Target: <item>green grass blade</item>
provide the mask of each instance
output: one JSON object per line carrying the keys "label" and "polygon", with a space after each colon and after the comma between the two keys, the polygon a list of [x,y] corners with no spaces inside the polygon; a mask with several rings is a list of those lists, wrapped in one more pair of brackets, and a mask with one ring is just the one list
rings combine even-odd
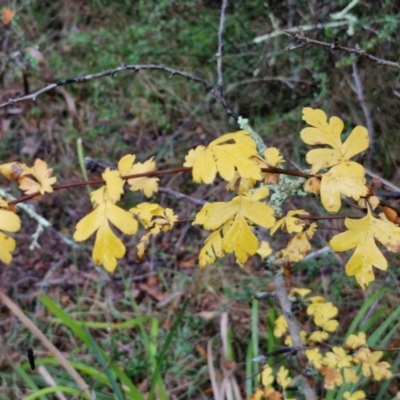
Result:
{"label": "green grass blade", "polygon": [[156,386],[159,381],[161,380],[160,373],[163,364],[168,350],[170,346],[175,334],[182,319],[186,309],[189,303],[189,297],[184,302],[166,338],[163,346],[157,359],[157,363],[154,372],[149,393],[148,400],[153,400]]}

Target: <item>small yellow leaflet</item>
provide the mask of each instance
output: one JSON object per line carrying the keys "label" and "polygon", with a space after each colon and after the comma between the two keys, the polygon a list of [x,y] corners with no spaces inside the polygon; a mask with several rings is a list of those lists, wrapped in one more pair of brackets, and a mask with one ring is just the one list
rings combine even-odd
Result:
{"label": "small yellow leaflet", "polygon": [[320,191],[321,193],[321,200],[324,207],[329,213],[335,213],[339,211],[341,207],[341,200],[340,195],[342,194],[357,201],[363,196],[367,195],[368,189],[366,185],[365,172],[364,168],[360,164],[353,162],[345,162],[335,166],[322,176]]}
{"label": "small yellow leaflet", "polygon": [[322,168],[326,168],[348,161],[357,154],[367,149],[369,145],[368,131],[364,127],[360,126],[355,127],[344,144],[341,140],[341,136],[344,125],[342,120],[337,117],[332,117],[327,123],[327,116],[322,110],[309,108],[303,108],[303,120],[313,127],[304,128],[301,132],[301,137],[304,142],[311,145],[321,145],[325,144],[333,148],[331,149],[316,149],[308,152],[306,158],[307,162],[312,165],[312,173],[315,174]]}
{"label": "small yellow leaflet", "polygon": [[303,210],[290,210],[285,217],[277,221],[271,229],[270,233],[273,235],[280,227],[282,230],[286,227],[287,233],[298,233],[302,232],[304,227],[305,223],[304,221],[294,216],[299,215],[309,215],[309,213]]}
{"label": "small yellow leaflet", "polygon": [[365,217],[357,220],[346,218],[345,225],[348,230],[333,237],[330,242],[330,245],[334,251],[344,251],[356,248],[355,251],[346,265],[346,271],[347,275],[355,277],[360,286],[365,289],[375,278],[372,268],[372,265],[382,270],[387,270],[387,261],[375,243],[375,239],[377,240],[390,251],[396,252],[400,252],[400,228],[389,221],[379,219],[374,217],[368,207],[368,212]]}
{"label": "small yellow leaflet", "polygon": [[[36,159],[33,167],[29,171],[28,173],[25,172],[18,180],[19,184],[19,188],[27,194],[32,194],[39,191],[42,195],[47,192],[48,193],[52,193],[53,191],[52,185],[57,181],[56,177],[51,177],[53,171],[51,168],[47,168],[47,163],[39,159]],[[32,175],[36,180],[31,179],[26,175]]]}
{"label": "small yellow leaflet", "polygon": [[200,266],[206,265],[209,261],[213,262],[217,256],[223,253],[235,252],[236,257],[239,264],[243,264],[250,255],[256,254],[259,247],[259,243],[249,224],[261,226],[265,228],[271,227],[275,221],[273,216],[274,212],[267,204],[258,201],[268,195],[268,189],[262,188],[249,195],[240,195],[228,202],[207,203],[197,215],[193,225],[202,225],[206,230],[215,231],[219,230],[218,234],[214,232],[211,237],[206,240],[205,248],[200,252]]}
{"label": "small yellow leaflet", "polygon": [[[195,149],[190,150],[185,159],[184,167],[193,167],[192,174],[194,182],[211,184],[215,180],[217,171],[223,179],[231,183],[235,176],[235,171],[242,178],[246,178],[256,180],[262,180],[260,167],[251,158],[257,156],[256,145],[249,135],[248,131],[239,131],[234,133],[226,134],[211,142],[207,147],[199,146]],[[231,141],[235,143],[226,143]]]}
{"label": "small yellow leaflet", "polygon": [[21,226],[21,222],[19,216],[13,212],[8,210],[8,206],[7,202],[0,197],[0,260],[7,264],[11,263],[12,257],[11,253],[15,250],[16,244],[15,240],[9,236],[5,235],[2,231],[11,232],[15,232],[19,231]]}
{"label": "small yellow leaflet", "polygon": [[[134,164],[136,157],[137,156],[129,154],[122,157],[118,164],[118,169],[122,176],[132,175],[137,174],[141,174],[153,171],[157,168],[153,157],[143,163],[138,163]],[[130,191],[142,191],[146,197],[150,198],[154,193],[158,192],[158,184],[159,178],[150,177],[140,177],[138,178],[132,178],[127,181],[130,186]]]}

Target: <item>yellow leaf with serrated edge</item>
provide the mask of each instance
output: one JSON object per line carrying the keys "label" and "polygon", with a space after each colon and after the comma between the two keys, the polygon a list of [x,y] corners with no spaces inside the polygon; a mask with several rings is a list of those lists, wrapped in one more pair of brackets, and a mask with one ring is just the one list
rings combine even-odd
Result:
{"label": "yellow leaf with serrated edge", "polygon": [[313,331],[308,339],[308,342],[324,342],[329,336],[330,335],[326,332],[322,331]]}
{"label": "yellow leaf with serrated edge", "polygon": [[18,180],[19,184],[19,188],[27,194],[32,194],[39,191],[42,195],[47,192],[48,193],[52,193],[53,189],[52,185],[57,181],[56,177],[50,177],[53,171],[51,168],[47,168],[47,163],[44,161],[36,158],[33,168],[30,169],[29,174],[33,176],[35,180],[32,179],[25,174]]}
{"label": "yellow leaf with serrated edge", "polygon": [[138,223],[129,212],[122,209],[111,202],[105,186],[96,191],[93,202],[98,205],[93,211],[81,219],[78,223],[73,238],[77,241],[83,241],[87,239],[97,231],[92,256],[95,263],[104,266],[106,270],[112,272],[116,266],[116,260],[123,257],[125,253],[125,247],[121,241],[114,233],[109,224],[110,222],[118,229],[124,233],[130,235],[136,233],[138,228]]}
{"label": "yellow leaf with serrated edge", "polygon": [[159,226],[161,230],[165,232],[171,229],[174,224],[178,219],[177,215],[174,214],[173,210],[168,208],[166,209],[157,204],[145,203],[141,203],[136,207],[129,210],[129,211],[138,218],[145,228],[151,228],[155,226]]}
{"label": "yellow leaf with serrated edge", "polygon": [[348,230],[333,237],[330,242],[330,245],[334,251],[344,251],[357,248],[346,265],[346,273],[350,276],[354,275],[360,286],[364,289],[375,279],[372,267],[373,266],[382,270],[387,270],[387,261],[375,243],[375,238],[390,251],[398,253],[400,250],[400,228],[389,221],[382,220],[374,217],[369,209],[367,215],[363,218],[357,220],[346,218],[345,225]]}
{"label": "yellow leaf with serrated edge", "polygon": [[121,178],[119,171],[111,170],[107,168],[102,174],[102,178],[103,178],[106,184],[106,189],[108,197],[109,195],[109,200],[114,204],[119,201],[124,191],[123,187],[125,182]]}
{"label": "yellow leaf with serrated edge", "polygon": [[288,327],[286,319],[284,316],[285,315],[281,315],[276,318],[274,326],[274,336],[277,338],[279,338],[283,336],[287,331]]}
{"label": "yellow leaf with serrated edge", "polygon": [[[143,163],[138,163],[134,164],[135,159],[135,155],[127,155],[122,157],[118,164],[118,168],[122,176],[141,174],[153,171],[157,168],[153,157]],[[147,198],[151,197],[154,193],[158,192],[158,183],[159,179],[154,177],[139,177],[129,179],[128,182],[131,191],[142,191]]]}
{"label": "yellow leaf with serrated edge", "polygon": [[291,381],[291,379],[289,376],[289,371],[283,366],[281,366],[278,371],[276,378],[277,383],[284,389],[286,389]]}
{"label": "yellow leaf with serrated edge", "polygon": [[357,126],[351,133],[345,142],[346,143],[342,143],[341,136],[344,125],[341,119],[335,117],[331,117],[328,124],[326,114],[321,110],[315,110],[311,108],[303,108],[303,120],[313,127],[304,128],[301,132],[301,137],[304,142],[311,145],[330,145],[332,149],[325,148],[312,150],[307,153],[306,159],[308,163],[312,165],[312,173],[315,174],[321,169],[330,167],[348,161],[357,154],[367,149],[369,145],[368,131],[363,126]]}
{"label": "yellow leaf with serrated edge", "polygon": [[96,233],[96,237],[92,256],[95,263],[99,265],[103,265],[107,271],[112,272],[115,270],[117,263],[117,259],[122,258],[125,254],[125,247],[121,240],[116,236],[110,227],[107,221],[105,220]]}
{"label": "yellow leaf with serrated edge", "polygon": [[[244,263],[250,255],[256,254],[259,245],[258,240],[249,224],[261,226],[267,228],[271,227],[275,221],[273,216],[274,212],[268,205],[258,200],[265,198],[269,193],[267,189],[262,188],[254,192],[244,195],[237,196],[229,202],[223,202],[209,203],[203,206],[192,225],[203,225],[205,229],[212,231],[220,229],[220,234],[222,238],[222,249],[224,253],[235,252],[237,260],[240,264]],[[210,243],[201,255],[201,263],[204,264],[204,260],[209,259],[213,262],[215,253]],[[214,240],[219,237],[215,236]]]}
{"label": "yellow leaf with serrated edge", "polygon": [[224,253],[222,249],[222,241],[221,230],[219,229],[210,234],[206,239],[203,247],[200,252],[199,257],[199,263],[200,267],[204,267],[208,264],[214,264],[216,257],[223,257]]}
{"label": "yellow leaf with serrated edge", "polygon": [[284,253],[287,258],[289,262],[297,262],[301,261],[304,257],[311,249],[311,245],[309,241],[313,236],[315,232],[317,227],[316,223],[312,223],[308,229],[304,232],[299,233],[290,239],[287,247]]}
{"label": "yellow leaf with serrated edge", "polygon": [[303,210],[290,210],[285,217],[277,221],[271,229],[270,232],[272,236],[280,227],[282,231],[285,226],[288,233],[297,233],[302,232],[304,227],[305,223],[304,221],[300,219],[295,217],[295,215],[309,215],[309,213]]}
{"label": "yellow leaf with serrated edge", "polygon": [[249,256],[256,254],[258,247],[258,240],[250,228],[248,224],[243,216],[237,215],[233,223],[228,231],[225,235],[222,241],[223,250],[227,253],[231,252],[235,252],[236,258],[239,264],[243,264]]}
{"label": "yellow leaf with serrated edge", "polygon": [[[230,182],[234,179],[236,171],[241,178],[248,178],[258,180],[262,179],[260,167],[250,158],[257,155],[256,145],[249,135],[248,131],[239,131],[234,133],[224,135],[210,143],[207,147],[199,146],[195,150],[190,150],[185,159],[184,167],[193,167],[192,172],[193,180],[198,183],[202,182],[209,184],[213,182],[218,172],[223,179]],[[235,143],[225,143],[231,141]]]}
{"label": "yellow leaf with serrated edge", "polygon": [[263,259],[267,258],[272,252],[272,250],[268,242],[264,241],[262,241],[257,251],[257,254]]}
{"label": "yellow leaf with serrated edge", "polygon": [[360,164],[353,162],[346,162],[335,166],[322,176],[321,185],[321,200],[324,207],[329,213],[335,213],[341,209],[341,194],[352,198],[357,201],[363,196],[367,195],[368,191],[365,178],[365,170]]}
{"label": "yellow leaf with serrated edge", "polygon": [[1,164],[0,167],[0,173],[8,179],[10,180],[17,181],[25,175],[32,173],[32,170],[24,164],[16,162],[10,162],[12,163]]}
{"label": "yellow leaf with serrated edge", "polygon": [[8,207],[8,203],[0,197],[0,260],[7,264],[11,263],[12,257],[11,253],[15,250],[16,246],[16,241],[12,238],[1,231],[11,232],[15,232],[19,231],[21,226],[21,222],[19,216],[13,212],[6,209]]}

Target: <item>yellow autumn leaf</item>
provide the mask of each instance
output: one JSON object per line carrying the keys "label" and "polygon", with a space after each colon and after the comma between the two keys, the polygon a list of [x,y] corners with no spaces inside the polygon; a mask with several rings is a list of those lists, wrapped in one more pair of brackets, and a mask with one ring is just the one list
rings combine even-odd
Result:
{"label": "yellow autumn leaf", "polygon": [[[260,167],[250,158],[257,155],[256,145],[249,135],[248,131],[239,131],[237,132],[223,135],[219,138],[211,142],[207,147],[199,146],[195,149],[189,151],[188,155],[186,156],[184,166],[187,167],[193,167],[192,172],[193,180],[198,183],[202,182],[209,184],[213,182],[218,172],[223,179],[229,182],[233,181],[236,171],[241,178],[247,178],[257,180],[262,180]],[[235,143],[228,143],[233,141]]]}
{"label": "yellow autumn leaf", "polygon": [[[138,163],[134,164],[135,159],[135,155],[127,155],[120,159],[118,164],[118,168],[122,176],[132,175],[137,174],[142,174],[153,171],[157,168],[153,157],[143,163]],[[131,191],[142,191],[147,198],[151,197],[154,193],[158,192],[158,183],[159,179],[154,177],[140,177],[128,179],[128,183]]]}
{"label": "yellow autumn leaf", "polygon": [[216,257],[220,258],[224,256],[224,253],[222,249],[222,242],[221,229],[218,229],[210,234],[206,239],[203,247],[200,252],[199,257],[199,264],[202,268],[209,264],[214,264]]}
{"label": "yellow autumn leaf", "polygon": [[266,228],[270,228],[275,221],[273,216],[275,212],[268,205],[259,201],[259,195],[265,197],[268,192],[267,190],[258,191],[251,196],[240,195],[235,197],[229,202],[222,202],[206,203],[197,215],[193,225],[203,225],[206,230],[212,231],[219,228],[238,214],[240,214],[254,224]]}
{"label": "yellow autumn leaf", "polygon": [[369,145],[368,131],[363,126],[357,126],[350,134],[346,141],[342,144],[341,136],[344,125],[342,119],[335,117],[331,117],[328,123],[326,114],[321,110],[315,110],[311,108],[303,108],[303,118],[311,127],[304,128],[301,132],[301,137],[304,142],[311,145],[320,145],[325,144],[333,148],[314,149],[308,152],[306,158],[307,162],[312,165],[312,173],[315,174],[321,169],[330,167],[348,161],[357,154],[367,149]]}
{"label": "yellow autumn leaf", "polygon": [[287,215],[276,222],[269,232],[273,235],[280,227],[282,230],[286,227],[287,233],[297,233],[302,232],[304,227],[305,223],[304,221],[294,216],[299,215],[309,215],[309,213],[303,210],[292,210],[287,213]]}
{"label": "yellow autumn leaf", "polygon": [[316,369],[320,369],[322,366],[322,362],[323,356],[321,353],[319,348],[315,348],[313,349],[309,349],[305,350],[305,354],[308,360]]}
{"label": "yellow autumn leaf", "polygon": [[278,371],[276,378],[277,383],[284,389],[286,389],[291,381],[291,379],[289,376],[289,371],[283,366],[281,366]]}
{"label": "yellow autumn leaf", "polygon": [[329,336],[329,334],[327,332],[323,331],[315,331],[313,332],[312,332],[308,339],[309,342],[324,342]]}
{"label": "yellow autumn leaf", "polygon": [[377,240],[390,251],[395,252],[400,252],[400,228],[389,221],[382,220],[374,217],[369,208],[366,216],[358,220],[346,218],[345,225],[348,230],[333,237],[330,242],[331,248],[335,251],[346,251],[354,248],[356,249],[346,265],[346,271],[347,275],[355,277],[360,286],[364,289],[375,279],[372,267],[373,266],[382,270],[387,270],[387,261],[375,243],[375,239]]}
{"label": "yellow autumn leaf", "polygon": [[349,335],[349,336],[346,341],[346,345],[353,349],[356,349],[366,344],[366,334],[363,332],[359,332],[357,335],[353,334]]}
{"label": "yellow autumn leaf", "polygon": [[322,176],[320,191],[321,193],[321,200],[324,207],[329,213],[335,213],[341,209],[341,194],[352,198],[357,201],[363,196],[367,195],[368,191],[365,178],[365,170],[360,164],[353,162],[346,162],[335,166]]}
{"label": "yellow autumn leaf", "polygon": [[[366,394],[362,391],[358,390],[360,391],[357,391],[352,394],[348,391],[344,392],[343,397],[344,399],[349,400],[363,400],[366,398]],[[357,379],[352,383],[356,383],[358,380],[358,376]],[[346,380],[346,382],[349,382],[349,380]]]}
{"label": "yellow autumn leaf", "polygon": [[234,252],[238,263],[242,264],[246,261],[249,256],[256,254],[258,247],[258,240],[254,233],[253,233],[244,217],[244,216],[237,214],[230,228],[226,233],[223,238],[222,243],[223,250],[227,253]]}
{"label": "yellow autumn leaf", "polygon": [[47,164],[44,160],[36,159],[33,167],[30,169],[29,174],[33,176],[35,180],[32,179],[25,175],[24,175],[18,180],[19,184],[19,188],[27,194],[32,194],[39,191],[42,195],[47,192],[48,193],[52,193],[53,189],[52,185],[57,181],[56,177],[51,177],[53,169],[47,168]]}
{"label": "yellow autumn leaf", "polygon": [[284,316],[285,315],[280,315],[276,318],[274,326],[274,336],[277,338],[279,338],[283,336],[287,331],[288,327],[286,319]]}
{"label": "yellow autumn leaf", "polygon": [[287,247],[285,253],[285,255],[290,262],[297,262],[301,261],[304,257],[311,249],[311,245],[309,241],[313,236],[315,232],[317,227],[317,223],[312,223],[308,229],[304,232],[298,233],[290,239]]}
{"label": "yellow autumn leaf", "polygon": [[[95,263],[104,266],[106,270],[112,272],[115,268],[117,263],[116,260],[123,257],[125,253],[125,247],[121,241],[114,233],[109,224],[110,222],[118,229],[124,233],[131,235],[137,232],[138,227],[138,223],[129,212],[122,209],[111,202],[106,200],[101,203],[90,213],[81,219],[78,223],[73,237],[75,241],[85,241],[97,231],[92,256]],[[103,187],[96,193],[105,193],[105,187]],[[99,201],[99,195],[95,198]]]}
{"label": "yellow autumn leaf", "polygon": [[97,265],[103,265],[106,270],[110,272],[114,271],[117,265],[117,259],[122,258],[125,254],[125,247],[121,240],[117,237],[110,227],[107,220],[105,220],[98,230],[96,236],[92,257],[94,261]]}
{"label": "yellow autumn leaf", "polygon": [[104,179],[106,186],[106,191],[110,201],[114,204],[118,202],[124,192],[123,186],[125,182],[121,178],[119,171],[107,169],[102,174],[102,178]]}
{"label": "yellow autumn leaf", "polygon": [[156,225],[160,226],[160,230],[166,231],[170,230],[178,218],[173,212],[173,210],[168,208],[166,209],[159,205],[154,203],[149,203],[145,202],[140,204],[136,207],[130,209],[129,212],[138,218],[145,228],[147,229],[151,228]]}
{"label": "yellow autumn leaf", "polygon": [[12,257],[11,253],[15,250],[16,246],[16,241],[12,238],[1,231],[11,232],[15,232],[19,231],[21,226],[21,222],[19,216],[13,212],[6,209],[8,206],[7,202],[0,197],[0,260],[7,264],[11,263]]}
{"label": "yellow autumn leaf", "polygon": [[10,180],[17,181],[25,175],[32,173],[32,170],[24,164],[16,162],[10,162],[12,163],[8,163],[0,165],[0,173],[8,179]]}
{"label": "yellow autumn leaf", "polygon": [[263,259],[267,258],[272,252],[272,250],[268,242],[264,241],[262,241],[259,246],[258,251],[257,249],[257,254]]}
{"label": "yellow autumn leaf", "polygon": [[342,368],[351,366],[352,358],[353,357],[349,356],[343,348],[338,346],[334,346],[336,347],[333,347],[331,352],[327,352],[323,360],[323,364],[326,365],[331,368]]}

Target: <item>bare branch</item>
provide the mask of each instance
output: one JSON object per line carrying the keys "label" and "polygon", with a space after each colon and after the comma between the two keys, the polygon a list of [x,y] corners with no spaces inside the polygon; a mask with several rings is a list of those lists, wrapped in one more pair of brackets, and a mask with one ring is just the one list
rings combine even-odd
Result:
{"label": "bare branch", "polygon": [[164,193],[174,197],[178,199],[178,200],[183,199],[188,201],[196,205],[198,205],[202,206],[208,203],[208,202],[203,200],[192,197],[173,190],[169,188],[161,187],[159,187],[158,190],[160,193]]}
{"label": "bare branch", "polygon": [[239,116],[233,111],[217,88],[216,88],[208,81],[198,76],[192,75],[187,72],[174,69],[161,65],[154,64],[132,65],[121,64],[120,66],[113,69],[93,74],[89,74],[82,76],[75,77],[53,83],[48,84],[44,87],[28,95],[10,99],[0,105],[0,109],[25,101],[30,100],[35,101],[37,97],[58,87],[69,85],[69,84],[85,82],[95,79],[109,76],[111,77],[120,72],[129,70],[135,73],[141,70],[157,70],[169,73],[171,78],[176,75],[203,85],[206,91],[210,92],[223,106],[229,115],[233,117],[237,121]]}
{"label": "bare branch", "polygon": [[295,46],[289,46],[285,48],[285,51],[291,51],[299,49],[297,48],[305,47],[302,45],[315,45],[328,48],[332,50],[340,50],[348,53],[357,55],[367,59],[376,63],[376,64],[383,65],[395,68],[400,69],[400,61],[395,62],[382,59],[367,53],[363,50],[357,45],[353,48],[339,45],[335,42],[329,43],[311,39],[305,36],[303,31],[295,31],[285,30],[286,33],[296,38],[300,44]]}
{"label": "bare branch", "polygon": [[218,51],[216,55],[217,59],[217,70],[218,78],[217,89],[220,95],[223,96],[223,79],[222,62],[223,40],[223,32],[225,24],[225,11],[228,5],[228,0],[223,0],[220,12],[220,22],[218,34]]}

